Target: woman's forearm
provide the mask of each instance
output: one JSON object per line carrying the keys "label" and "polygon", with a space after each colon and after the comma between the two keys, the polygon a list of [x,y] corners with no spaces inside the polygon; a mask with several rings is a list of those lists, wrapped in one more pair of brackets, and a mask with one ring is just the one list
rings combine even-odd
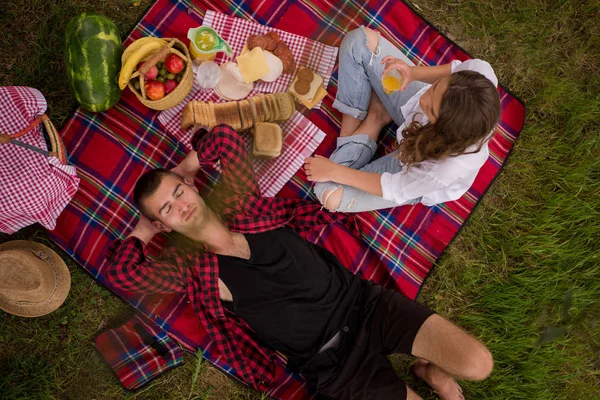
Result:
{"label": "woman's forearm", "polygon": [[437,66],[413,66],[411,71],[413,80],[415,80],[431,84],[442,78],[451,74],[451,64],[444,64]]}
{"label": "woman's forearm", "polygon": [[345,185],[351,186],[363,191],[382,197],[381,175],[379,174],[352,169],[347,167],[339,166],[339,168],[336,172],[335,182]]}

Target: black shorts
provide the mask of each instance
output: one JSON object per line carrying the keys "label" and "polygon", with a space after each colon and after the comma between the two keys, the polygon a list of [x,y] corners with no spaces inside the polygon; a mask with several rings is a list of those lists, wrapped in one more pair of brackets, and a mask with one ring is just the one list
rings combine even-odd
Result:
{"label": "black shorts", "polygon": [[312,360],[304,374],[311,386],[316,389],[322,397],[330,399],[350,399],[354,400],[373,399],[406,399],[406,385],[397,375],[386,355],[397,354],[411,354],[413,342],[421,326],[434,312],[426,307],[407,298],[400,293],[377,286],[372,286],[367,293],[361,316],[362,322],[358,325],[357,332],[340,332],[349,336],[349,341],[345,346],[343,338],[338,347],[324,351]]}

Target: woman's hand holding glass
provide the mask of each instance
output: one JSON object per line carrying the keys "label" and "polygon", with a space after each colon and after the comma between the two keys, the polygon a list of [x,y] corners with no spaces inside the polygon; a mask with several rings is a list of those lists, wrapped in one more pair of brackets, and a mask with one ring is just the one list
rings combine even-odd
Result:
{"label": "woman's hand holding glass", "polygon": [[396,70],[402,75],[402,79],[399,91],[405,90],[409,83],[413,81],[413,67],[407,64],[402,60],[391,56],[387,56],[382,59],[381,64],[385,64],[384,75],[390,71]]}

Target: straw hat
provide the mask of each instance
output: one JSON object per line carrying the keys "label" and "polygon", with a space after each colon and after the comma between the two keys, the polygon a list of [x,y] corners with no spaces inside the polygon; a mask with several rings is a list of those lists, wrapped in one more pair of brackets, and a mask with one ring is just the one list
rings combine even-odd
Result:
{"label": "straw hat", "polygon": [[65,263],[56,252],[44,245],[30,241],[18,240],[0,244],[0,309],[11,314],[26,317],[37,317],[50,313],[59,307],[65,300],[70,289],[71,280],[69,271]]}

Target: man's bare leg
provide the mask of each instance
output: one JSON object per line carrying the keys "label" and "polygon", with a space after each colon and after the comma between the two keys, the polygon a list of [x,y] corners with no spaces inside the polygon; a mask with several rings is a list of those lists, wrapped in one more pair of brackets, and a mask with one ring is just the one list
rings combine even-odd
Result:
{"label": "man's bare leg", "polygon": [[460,400],[464,399],[461,388],[455,379],[478,381],[487,378],[493,369],[493,357],[487,348],[474,337],[438,315],[433,315],[427,319],[418,332],[413,344],[412,355],[424,360],[418,360],[414,369],[415,374],[427,382],[438,394],[442,400]]}

